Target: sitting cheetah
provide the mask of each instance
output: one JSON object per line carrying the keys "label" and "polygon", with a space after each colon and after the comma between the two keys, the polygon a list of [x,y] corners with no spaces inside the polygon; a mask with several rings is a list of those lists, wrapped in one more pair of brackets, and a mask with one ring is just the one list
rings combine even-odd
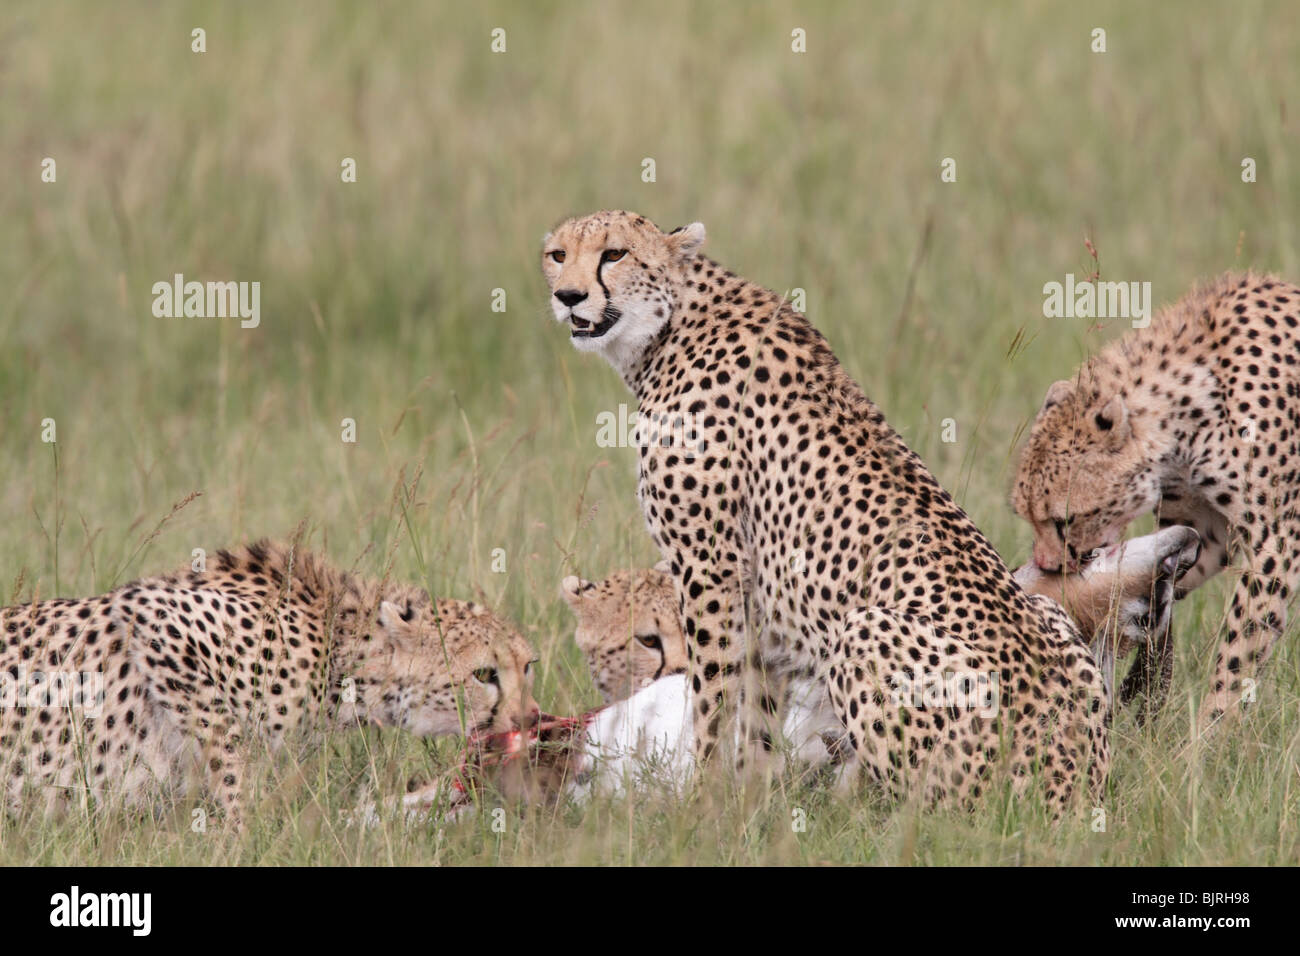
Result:
{"label": "sitting cheetah", "polygon": [[[1050,804],[1060,809],[1084,780],[1097,792],[1108,770],[1108,701],[1101,673],[1080,634],[1060,606],[1026,595],[988,542],[838,363],[822,336],[781,298],[697,254],[706,234],[699,222],[667,233],[633,212],[603,212],[562,222],[544,241],[541,260],[556,318],[568,325],[574,346],[607,357],[639,400],[639,496],[651,535],[671,567],[688,649],[696,755],[708,759],[738,713],[743,727],[735,762],[743,769],[769,696],[750,690],[756,670],[779,682],[814,679],[824,666],[832,702],[862,765],[891,791],[918,790],[932,798],[976,799],[995,766],[1008,770],[1021,790],[1036,775]],[[997,685],[993,705],[952,699],[939,706],[893,700],[880,686],[893,673],[918,685],[955,673]]]}
{"label": "sitting cheetah", "polygon": [[184,788],[190,773],[200,767],[232,826],[238,828],[245,759],[240,743],[255,735],[277,750],[294,730],[371,724],[400,727],[419,735],[454,734],[467,727],[500,732],[534,722],[539,711],[531,695],[531,648],[518,633],[480,605],[448,600],[433,601],[418,587],[365,579],[279,544],[263,542],[217,554],[204,572],[187,570],[137,581],[95,598],[49,600],[0,610],[0,680],[7,676],[18,693],[36,678],[48,688],[50,674],[98,674],[103,689],[97,700],[66,701],[28,692],[0,710],[0,751],[8,760],[7,803],[16,810],[25,786],[43,791],[47,812],[92,795],[96,801],[142,805],[151,784],[175,782]]}
{"label": "sitting cheetah", "polygon": [[1244,678],[1253,676],[1287,622],[1287,603],[1300,570],[1295,549],[1300,536],[1300,367],[1300,288],[1270,276],[1227,275],[1156,314],[1148,328],[1129,332],[1083,365],[1073,380],[1052,384],[1022,453],[1013,493],[1014,509],[1034,526],[1036,563],[1047,569],[1079,565],[1091,551],[1112,546],[1134,518],[1155,510],[1160,523],[1195,526],[1205,546],[1200,560],[1180,585],[1188,591],[1225,568],[1233,554],[1244,562],[1230,608],[1227,634],[1217,654],[1212,690],[1200,710],[1202,727],[1235,709]]}
{"label": "sitting cheetah", "polygon": [[[1028,593],[1051,598],[1062,605],[1086,638],[1108,677],[1116,662],[1135,650],[1140,654],[1121,690],[1121,701],[1127,701],[1148,688],[1154,704],[1167,692],[1171,672],[1170,631],[1175,583],[1197,562],[1200,538],[1192,528],[1170,527],[1115,547],[1073,574],[1046,572],[1030,562],[1013,572],[1016,580]],[[585,655],[592,678],[607,705],[629,697],[665,676],[687,673],[687,643],[678,619],[671,575],[660,565],[653,568],[617,572],[597,583],[569,575],[561,583],[561,593],[576,617],[575,641]]]}

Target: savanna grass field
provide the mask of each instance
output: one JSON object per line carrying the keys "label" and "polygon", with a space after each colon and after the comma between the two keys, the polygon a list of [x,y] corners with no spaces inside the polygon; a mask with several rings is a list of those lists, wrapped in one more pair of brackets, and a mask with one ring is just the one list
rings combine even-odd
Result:
{"label": "savanna grass field", "polygon": [[[636,401],[604,360],[576,352],[552,316],[539,266],[541,236],[567,215],[627,207],[668,228],[699,220],[709,229],[705,252],[754,282],[795,295],[845,366],[1014,567],[1028,558],[1032,533],[1007,504],[1016,451],[1048,385],[1129,327],[1127,321],[1044,317],[1044,285],[1068,276],[1149,282],[1158,307],[1227,269],[1252,267],[1300,280],[1299,33],[1294,3],[519,3],[112,3],[10,0],[0,15],[0,579],[5,603],[94,594],[254,538],[294,534],[344,567],[424,584],[433,595],[480,599],[517,624],[538,650],[537,700],[549,713],[574,714],[599,705],[557,584],[658,561],[635,495],[635,449],[600,441],[599,416],[633,413]],[[710,784],[692,795],[488,811],[461,822],[345,828],[341,813],[452,768],[461,745],[372,729],[330,735],[318,749],[261,762],[245,833],[193,827],[194,796],[140,814],[79,812],[47,820],[36,803],[0,818],[0,864],[934,864],[1271,865],[1300,863],[1300,654],[1293,627],[1278,645],[1245,721],[1217,737],[1193,739],[1190,722],[1207,686],[1233,576],[1226,573],[1176,606],[1176,668],[1170,703],[1155,724],[1139,727],[1130,708],[1116,712],[1103,828],[1093,813],[1054,824],[1041,801],[996,790],[973,811],[889,805],[865,791],[849,800],[793,777]],[[188,280],[260,281],[260,321],[154,315],[154,283]]]}

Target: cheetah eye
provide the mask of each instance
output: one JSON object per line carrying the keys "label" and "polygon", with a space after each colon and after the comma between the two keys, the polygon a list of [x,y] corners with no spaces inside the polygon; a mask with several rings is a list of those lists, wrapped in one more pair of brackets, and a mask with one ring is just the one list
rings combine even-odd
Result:
{"label": "cheetah eye", "polygon": [[662,645],[660,637],[656,634],[646,634],[644,635],[636,635],[636,640],[645,647],[652,650],[662,650]]}
{"label": "cheetah eye", "polygon": [[473,675],[475,679],[484,684],[497,684],[498,676],[496,668],[480,668],[473,671]]}
{"label": "cheetah eye", "polygon": [[603,262],[616,262],[623,258],[626,254],[628,250],[606,250],[603,254]]}
{"label": "cheetah eye", "polygon": [[1068,527],[1068,520],[1064,519],[1053,519],[1053,524],[1059,538],[1063,541],[1065,540],[1066,531]]}
{"label": "cheetah eye", "polygon": [[555,263],[564,263],[566,256],[565,250],[554,250],[547,254]]}

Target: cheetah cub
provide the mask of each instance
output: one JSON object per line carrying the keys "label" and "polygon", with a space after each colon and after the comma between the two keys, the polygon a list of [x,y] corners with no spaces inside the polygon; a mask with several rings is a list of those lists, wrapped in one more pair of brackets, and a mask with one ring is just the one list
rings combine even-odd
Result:
{"label": "cheetah cub", "polygon": [[[370,724],[397,727],[425,736],[459,733],[463,728],[502,731],[530,725],[539,713],[532,696],[531,648],[521,635],[482,606],[459,601],[433,600],[419,587],[366,579],[280,544],[261,542],[215,555],[205,572],[187,570],[137,581],[95,598],[49,600],[0,610],[0,678],[9,677],[22,699],[0,709],[0,755],[7,764],[7,806],[17,810],[27,790],[43,795],[47,812],[92,798],[98,804],[145,805],[158,783],[184,790],[199,775],[234,829],[240,826],[246,743],[255,736],[276,751],[297,731]],[[74,687],[96,690],[77,699],[53,692],[53,674],[89,676]]]}
{"label": "cheetah cub", "polygon": [[616,572],[597,584],[570,575],[561,582],[561,595],[577,618],[575,641],[586,657],[590,674],[606,705],[626,698],[666,675],[686,672],[688,662],[686,644],[677,615],[677,606],[666,564],[658,564],[655,568]]}
{"label": "cheetah cub", "polygon": [[[1109,769],[1107,692],[1096,660],[1062,608],[1026,594],[990,544],[842,367],[819,332],[784,299],[699,254],[706,232],[699,222],[668,233],[634,212],[607,211],[565,221],[543,240],[542,263],[555,319],[565,324],[574,347],[606,357],[639,400],[638,493],[649,531],[671,569],[680,622],[687,639],[695,755],[704,761],[723,744],[739,769],[764,758],[765,683],[819,682],[830,691],[829,725],[839,720],[862,767],[891,791],[911,790],[964,802],[980,796],[993,772],[1008,774],[1019,791],[1035,785],[1058,810],[1084,785],[1098,791]],[[925,702],[935,680],[946,707]]]}
{"label": "cheetah cub", "polygon": [[1034,527],[1036,564],[1047,570],[1080,566],[1091,554],[1114,546],[1133,519],[1154,510],[1161,525],[1191,525],[1204,543],[1201,558],[1179,586],[1190,591],[1238,559],[1240,566],[1224,637],[1216,657],[1212,687],[1199,712],[1202,727],[1238,710],[1243,680],[1254,676],[1287,623],[1287,607],[1300,573],[1300,365],[1300,287],[1267,275],[1226,275],[1157,313],[1148,328],[1129,332],[1086,362],[1072,379],[1051,385],[1023,449],[1013,492],[1013,508]]}

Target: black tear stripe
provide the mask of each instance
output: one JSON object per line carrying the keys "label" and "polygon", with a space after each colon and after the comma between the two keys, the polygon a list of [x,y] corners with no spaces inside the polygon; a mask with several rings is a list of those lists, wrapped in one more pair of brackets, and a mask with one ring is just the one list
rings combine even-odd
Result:
{"label": "black tear stripe", "polygon": [[605,296],[606,300],[606,309],[610,309],[610,294],[608,289],[603,280],[602,273],[603,266],[606,264],[602,251],[601,257],[598,262],[596,273],[596,278],[597,282]]}

